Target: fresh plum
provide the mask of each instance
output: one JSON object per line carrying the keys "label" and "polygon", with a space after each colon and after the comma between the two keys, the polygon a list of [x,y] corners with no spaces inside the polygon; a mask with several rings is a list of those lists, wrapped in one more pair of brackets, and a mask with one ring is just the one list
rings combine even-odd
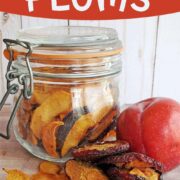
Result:
{"label": "fresh plum", "polygon": [[122,112],[119,118],[117,126],[117,138],[121,140],[125,140],[129,142],[131,147],[131,150],[136,152],[143,153],[155,159],[160,162],[164,165],[164,170],[168,171],[174,168],[180,164],[180,104],[172,99],[166,98],[152,98],[140,102],[133,105],[128,108]]}

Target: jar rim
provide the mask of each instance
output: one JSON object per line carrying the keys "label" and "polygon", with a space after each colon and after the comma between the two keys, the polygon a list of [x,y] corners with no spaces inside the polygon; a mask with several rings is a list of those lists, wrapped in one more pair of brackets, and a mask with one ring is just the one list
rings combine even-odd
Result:
{"label": "jar rim", "polygon": [[[31,49],[32,47],[32,52],[30,56],[30,61],[38,63],[47,64],[61,64],[62,60],[67,59],[66,64],[68,60],[73,59],[75,63],[81,59],[86,63],[85,61],[90,58],[100,58],[113,56],[122,53],[123,49],[122,48],[122,44],[118,37],[116,30],[109,28],[98,27],[78,26],[52,26],[50,27],[42,27],[26,29],[20,30],[17,40],[18,42],[24,41],[30,43]],[[13,46],[14,59],[16,59],[20,56],[26,56],[27,50],[20,46]],[[5,58],[10,59],[8,50],[6,49],[4,52]],[[60,34],[61,30],[64,33]],[[69,65],[71,62],[69,60]]]}
{"label": "jar rim", "polygon": [[[29,42],[31,45],[45,47],[76,47],[93,46],[106,44],[110,44],[119,42],[119,46],[121,44],[118,38],[118,35],[115,29],[109,28],[100,27],[82,26],[48,26],[46,27],[37,27],[33,28],[23,29],[18,32],[18,40],[23,41]],[[120,49],[123,46],[121,45]]]}

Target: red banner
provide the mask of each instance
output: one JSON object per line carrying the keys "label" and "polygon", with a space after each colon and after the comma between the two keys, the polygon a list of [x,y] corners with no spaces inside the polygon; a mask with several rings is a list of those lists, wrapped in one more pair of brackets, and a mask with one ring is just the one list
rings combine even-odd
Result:
{"label": "red banner", "polygon": [[39,17],[53,18],[64,19],[88,20],[109,19],[122,19],[142,17],[152,16],[172,13],[180,11],[180,0],[0,0],[0,11],[24,15]]}

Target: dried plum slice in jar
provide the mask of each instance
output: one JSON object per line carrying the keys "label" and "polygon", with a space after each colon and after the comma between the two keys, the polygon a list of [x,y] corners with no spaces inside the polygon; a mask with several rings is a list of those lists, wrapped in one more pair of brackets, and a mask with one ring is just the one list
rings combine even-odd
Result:
{"label": "dried plum slice in jar", "polygon": [[60,126],[57,131],[57,150],[59,153],[60,155],[60,152],[64,144],[64,142],[69,132],[73,126],[76,121],[80,118],[80,116],[88,113],[88,111],[87,107],[85,107],[83,108],[75,109],[67,114],[64,118],[63,120],[64,124],[64,126]]}
{"label": "dried plum slice in jar", "polygon": [[100,138],[106,135],[105,134],[110,130],[108,129],[113,128],[114,125],[115,127],[115,121],[117,117],[118,113],[118,109],[113,108],[97,125],[91,130],[90,131],[88,134],[88,138],[87,138],[89,142],[94,142],[98,140],[98,139],[102,139]]}

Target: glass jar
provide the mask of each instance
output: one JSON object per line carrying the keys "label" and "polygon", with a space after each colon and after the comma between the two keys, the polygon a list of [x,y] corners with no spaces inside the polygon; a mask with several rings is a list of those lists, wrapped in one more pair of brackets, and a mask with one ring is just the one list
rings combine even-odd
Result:
{"label": "glass jar", "polygon": [[111,130],[115,128],[117,118],[119,114],[119,102],[120,81],[119,77],[121,70],[121,58],[122,46],[115,30],[107,28],[85,27],[47,27],[45,28],[38,28],[23,30],[20,32],[17,41],[5,40],[7,48],[4,52],[5,57],[11,60],[11,68],[9,68],[9,75],[7,72],[9,82],[13,79],[18,79],[20,85],[20,89],[15,96],[17,111],[14,123],[14,130],[16,138],[22,146],[37,157],[47,160],[59,162],[63,162],[70,158],[72,149],[93,142],[102,141],[104,136]]}

